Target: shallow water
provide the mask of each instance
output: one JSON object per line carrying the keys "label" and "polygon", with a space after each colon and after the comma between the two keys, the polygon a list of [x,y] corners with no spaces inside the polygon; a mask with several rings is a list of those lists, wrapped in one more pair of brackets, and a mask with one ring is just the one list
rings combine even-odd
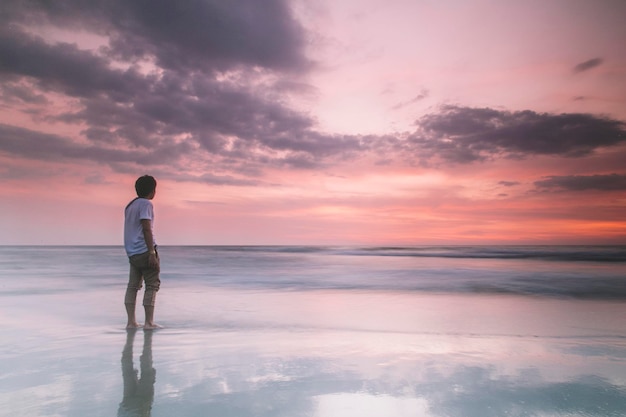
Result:
{"label": "shallow water", "polygon": [[[0,343],[0,415],[13,416],[313,416],[317,417],[432,416],[626,416],[626,310],[623,299],[567,289],[567,279],[588,289],[585,279],[614,283],[623,271],[623,261],[464,257],[451,258],[404,256],[365,255],[356,249],[163,248],[163,285],[158,297],[157,320],[166,328],[153,332],[125,332],[122,302],[127,272],[121,248],[0,248],[0,324],[4,333]],[[524,291],[493,291],[491,287],[510,287],[521,276],[535,277]],[[481,279],[491,285],[474,291],[468,283]],[[548,291],[528,291],[528,287],[559,289]],[[436,279],[449,279],[452,283],[437,283]]]}

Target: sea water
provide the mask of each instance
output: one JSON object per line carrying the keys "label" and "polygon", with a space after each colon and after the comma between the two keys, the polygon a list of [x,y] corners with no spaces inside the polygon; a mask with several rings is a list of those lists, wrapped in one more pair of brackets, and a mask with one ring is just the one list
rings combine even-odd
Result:
{"label": "sea water", "polygon": [[[217,246],[180,247],[160,247],[162,286],[157,298],[156,317],[163,330],[126,332],[123,300],[129,265],[121,247],[0,247],[0,416],[108,416],[112,415],[193,416],[487,416],[626,416],[626,248],[618,246],[400,247]],[[138,320],[144,315],[138,305]]]}

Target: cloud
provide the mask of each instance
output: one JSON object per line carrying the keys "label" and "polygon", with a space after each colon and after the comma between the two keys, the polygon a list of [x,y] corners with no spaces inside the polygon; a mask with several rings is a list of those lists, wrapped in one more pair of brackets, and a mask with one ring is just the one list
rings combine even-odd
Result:
{"label": "cloud", "polygon": [[[187,150],[189,157],[214,169],[216,161],[232,167],[232,161],[245,161],[249,164],[312,168],[333,159],[342,159],[363,149],[363,142],[357,137],[323,134],[314,130],[315,122],[310,116],[291,109],[285,104],[288,94],[311,94],[304,83],[284,76],[284,72],[304,71],[309,65],[303,54],[304,33],[291,16],[286,2],[272,0],[261,4],[254,1],[227,3],[206,1],[178,2],[94,2],[89,4],[77,1],[34,2],[25,8],[21,2],[8,1],[4,10],[11,18],[0,32],[0,80],[4,81],[4,105],[16,109],[16,101],[39,104],[39,113],[46,121],[68,123],[82,126],[81,136],[93,145],[86,146],[81,139],[46,136],[44,147],[58,146],[71,152],[55,152],[64,158],[102,156],[101,161],[122,170],[118,156],[125,162],[134,159],[121,151],[135,148],[136,161],[143,156],[156,158],[148,163],[155,164],[178,157]],[[45,24],[91,31],[108,37],[108,45],[95,50],[80,49],[78,45],[44,39],[29,32],[28,25]],[[4,152],[16,152],[25,157],[41,158],[42,154],[32,139],[38,132],[27,129],[14,129],[4,147]],[[52,115],[46,95],[54,95],[57,102]],[[21,144],[17,144],[19,134],[25,137]],[[140,69],[147,62],[150,70]],[[59,97],[65,98],[65,103],[58,103]]]}
{"label": "cloud", "polygon": [[[6,0],[0,18],[0,75],[2,108],[31,115],[50,124],[67,125],[80,133],[72,137],[38,132],[36,124],[28,128],[0,124],[0,152],[22,158],[96,161],[126,173],[138,164],[152,168],[173,179],[235,185],[254,185],[267,168],[315,169],[325,168],[361,158],[378,161],[377,170],[402,160],[409,165],[443,163],[468,164],[499,158],[523,158],[541,155],[584,157],[603,147],[615,146],[626,142],[624,122],[591,114],[555,114],[444,105],[417,120],[415,131],[408,134],[368,135],[344,135],[321,132],[314,117],[290,106],[292,96],[311,95],[305,76],[312,66],[305,53],[307,33],[292,16],[287,0],[225,2],[192,0],[183,3],[160,0],[110,1],[59,0],[54,2]],[[43,26],[98,35],[103,41],[93,48],[37,35],[37,28]],[[427,98],[430,92],[424,89],[414,98],[395,107],[401,108]]]}
{"label": "cloud", "polygon": [[585,176],[581,175],[559,176],[549,176],[542,180],[537,181],[533,184],[539,189],[544,190],[584,191],[592,190],[597,191],[626,191],[626,174],[618,174],[614,173],[606,175],[591,175]]}
{"label": "cloud", "polygon": [[181,155],[191,151],[185,143],[174,143],[152,150],[133,150],[79,143],[59,135],[43,133],[22,128],[0,124],[0,152],[4,152],[12,156],[43,160],[73,160],[77,159],[105,163],[122,163],[129,162],[146,165],[170,164],[179,159]]}
{"label": "cloud", "polygon": [[111,69],[109,60],[98,56],[91,52],[78,49],[76,45],[64,43],[48,44],[42,38],[31,35],[14,27],[9,27],[0,31],[0,75],[3,81],[33,80],[41,92],[53,91],[74,97],[88,98],[103,95],[117,102],[128,102],[132,97],[132,92],[147,88],[147,80],[134,69],[124,71]]}
{"label": "cloud", "polygon": [[550,155],[566,157],[581,157],[589,155],[599,148],[617,145],[626,142],[626,131],[624,122],[605,117],[577,113],[561,114],[539,113],[529,110],[513,112],[488,108],[473,108],[447,105],[438,112],[426,115],[417,121],[418,129],[407,139],[422,152],[422,157],[437,157],[448,162],[461,163],[469,163],[499,157],[520,158],[538,155]]}
{"label": "cloud", "polygon": [[191,175],[183,173],[173,172],[166,170],[155,171],[155,175],[177,181],[192,182],[202,183],[216,185],[245,186],[255,186],[261,184],[262,182],[258,180],[243,179],[234,177],[230,175],[217,175],[209,173],[206,173],[198,175]]}
{"label": "cloud", "polygon": [[281,0],[224,2],[207,0],[192,0],[184,2],[174,2],[166,0],[96,0],[88,2],[79,0],[39,1],[24,2],[17,0],[8,0],[3,2],[4,20],[24,24],[50,24],[68,29],[86,30],[108,36],[110,41],[106,51],[110,56],[127,61],[153,59],[160,68],[185,71],[190,68],[207,71],[228,69],[238,65],[258,66],[266,68],[296,70],[306,68],[309,64],[302,52],[305,36],[303,29],[291,15],[288,2]]}
{"label": "cloud", "polygon": [[597,67],[603,63],[603,59],[599,58],[594,58],[580,63],[573,67],[573,72],[575,73],[579,73],[587,71],[596,67]]}
{"label": "cloud", "polygon": [[520,183],[516,181],[500,181],[497,183],[506,187],[510,187],[519,185]]}
{"label": "cloud", "polygon": [[0,101],[9,103],[11,104],[20,103],[40,105],[49,103],[45,96],[37,93],[31,88],[19,84],[15,84],[7,82],[0,86]]}
{"label": "cloud", "polygon": [[[64,115],[60,120],[67,122],[84,122],[91,126],[91,138],[105,138],[103,128],[111,129],[121,125],[142,127],[138,133],[144,136],[146,131],[158,132],[169,129],[169,134],[178,134],[210,127],[218,133],[242,137],[257,133],[275,134],[305,128],[312,124],[310,120],[254,91],[267,91],[267,87],[254,88],[245,84],[244,78],[250,78],[253,74],[241,74],[240,78],[225,82],[197,73],[180,74],[173,72],[164,72],[162,76],[142,75],[133,68],[124,71],[113,69],[109,61],[90,52],[79,50],[75,45],[63,44],[48,45],[41,39],[16,30],[0,33],[0,73],[4,79],[34,79],[41,91],[52,91],[79,98],[84,107],[81,111]],[[36,92],[22,88],[20,95],[36,97]],[[125,137],[136,144],[141,140],[131,132],[119,133],[132,133]]]}
{"label": "cloud", "polygon": [[416,103],[428,98],[429,94],[429,91],[425,89],[421,89],[423,90],[416,96],[410,100],[403,102],[401,102],[397,104],[392,107],[392,110],[398,110]]}

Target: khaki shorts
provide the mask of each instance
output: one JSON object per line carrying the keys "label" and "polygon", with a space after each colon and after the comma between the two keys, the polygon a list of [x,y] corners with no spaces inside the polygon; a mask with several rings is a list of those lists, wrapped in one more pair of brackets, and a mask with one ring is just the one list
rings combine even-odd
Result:
{"label": "khaki shorts", "polygon": [[[128,285],[125,297],[125,304],[135,304],[137,293],[141,288],[144,281],[146,286],[143,301],[144,306],[155,306],[156,294],[160,287],[160,265],[155,268],[149,266],[149,252],[129,257],[130,268]],[[160,263],[160,260],[157,253],[157,259]]]}

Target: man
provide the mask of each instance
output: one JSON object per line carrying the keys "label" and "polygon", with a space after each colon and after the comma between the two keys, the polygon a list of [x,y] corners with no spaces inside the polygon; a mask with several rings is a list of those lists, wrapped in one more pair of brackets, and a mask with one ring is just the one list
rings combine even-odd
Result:
{"label": "man", "polygon": [[130,266],[129,279],[125,297],[125,305],[128,318],[126,329],[131,329],[141,327],[136,321],[135,310],[137,292],[141,289],[143,280],[146,286],[143,299],[143,304],[145,312],[145,319],[144,330],[151,330],[161,327],[154,322],[154,311],[156,294],[160,286],[160,262],[153,233],[154,215],[152,201],[156,192],[156,181],[152,176],[144,175],[136,180],[135,189],[138,197],[131,201],[125,208],[124,239],[124,246],[129,259]]}

